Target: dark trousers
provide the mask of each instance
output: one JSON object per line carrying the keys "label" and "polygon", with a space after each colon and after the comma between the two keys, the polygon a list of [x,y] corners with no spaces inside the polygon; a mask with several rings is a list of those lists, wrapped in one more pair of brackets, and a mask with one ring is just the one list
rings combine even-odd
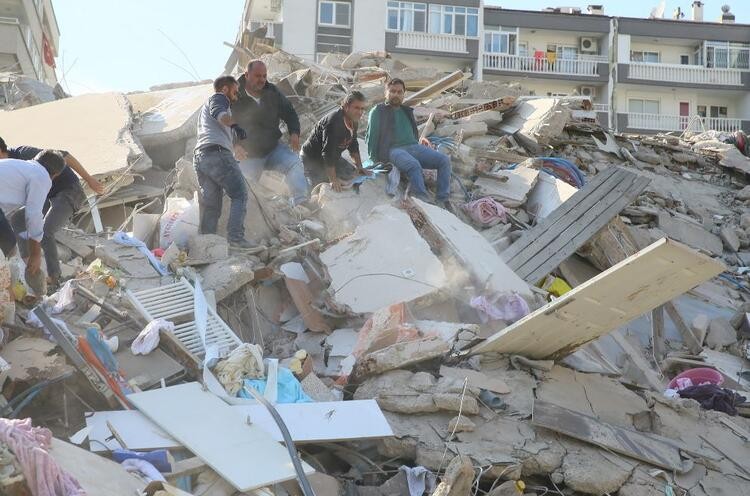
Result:
{"label": "dark trousers", "polygon": [[[85,193],[80,185],[61,190],[48,200],[48,204],[45,212],[43,234],[41,245],[44,255],[48,274],[53,280],[60,277],[61,271],[55,234],[67,224],[75,212],[79,210],[85,199]],[[12,215],[11,222],[15,233],[21,233],[26,230],[25,221],[25,213],[23,208]],[[23,239],[18,239],[18,244],[21,257],[26,258],[29,254],[27,241]]]}
{"label": "dark trousers", "polygon": [[244,223],[247,205],[247,189],[244,177],[232,152],[220,147],[211,147],[207,149],[197,150],[194,157],[194,165],[201,190],[200,233],[205,234],[215,234],[218,228],[218,221],[221,215],[224,192],[230,198],[231,203],[227,229],[229,241],[238,241],[244,239]]}
{"label": "dark trousers", "polygon": [[9,222],[0,208],[0,247],[6,258],[11,256],[13,254],[16,243],[16,239],[15,234]]}
{"label": "dark trousers", "polygon": [[[312,188],[321,183],[329,182],[327,171],[324,163],[322,159],[315,159],[302,154],[301,156],[304,166],[305,173]],[[336,164],[336,175],[338,179],[345,181],[353,179],[357,174],[355,165],[344,158],[339,158]]]}

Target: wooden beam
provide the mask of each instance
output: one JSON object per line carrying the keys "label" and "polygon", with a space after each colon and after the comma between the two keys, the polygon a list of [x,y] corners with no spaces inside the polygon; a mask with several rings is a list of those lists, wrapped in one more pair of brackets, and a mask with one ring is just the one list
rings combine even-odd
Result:
{"label": "wooden beam", "polygon": [[419,105],[430,98],[458,85],[462,82],[465,77],[463,71],[458,70],[443,78],[427,86],[421,90],[405,98],[403,104],[409,106]]}
{"label": "wooden beam", "polygon": [[664,308],[672,321],[681,335],[684,343],[690,352],[694,354],[698,354],[702,351],[703,347],[693,332],[686,324],[677,310],[673,302],[669,302],[664,305]]}
{"label": "wooden beam", "polygon": [[652,310],[651,315],[652,320],[651,324],[652,330],[652,343],[654,359],[657,363],[661,361],[665,355],[666,349],[664,334],[664,306],[662,305]]}

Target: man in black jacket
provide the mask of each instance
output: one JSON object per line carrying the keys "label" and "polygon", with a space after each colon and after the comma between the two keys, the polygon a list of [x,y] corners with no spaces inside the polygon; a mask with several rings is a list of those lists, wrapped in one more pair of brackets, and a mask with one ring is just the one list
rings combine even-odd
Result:
{"label": "man in black jacket", "polygon": [[[285,175],[286,181],[292,195],[292,203],[296,205],[308,199],[308,189],[303,166],[298,154],[300,150],[300,123],[296,112],[287,98],[272,84],[267,81],[267,68],[261,60],[254,60],[249,63],[246,72],[238,80],[240,88],[237,101],[233,103],[231,109],[234,120],[247,132],[248,139],[234,149],[242,172],[248,181],[257,181],[264,170],[274,170]],[[279,142],[282,133],[279,128],[281,119],[285,122],[290,136],[290,146]]]}
{"label": "man in black jacket", "polygon": [[[301,154],[306,174],[312,186],[329,181],[334,191],[341,191],[342,187],[341,181],[351,179],[356,175],[371,175],[371,172],[365,170],[362,166],[357,138],[357,132],[358,124],[364,112],[366,100],[363,94],[357,91],[353,91],[345,97],[340,108],[327,115],[316,124],[311,134],[303,145]],[[343,158],[342,154],[344,150],[348,150],[354,164]]]}

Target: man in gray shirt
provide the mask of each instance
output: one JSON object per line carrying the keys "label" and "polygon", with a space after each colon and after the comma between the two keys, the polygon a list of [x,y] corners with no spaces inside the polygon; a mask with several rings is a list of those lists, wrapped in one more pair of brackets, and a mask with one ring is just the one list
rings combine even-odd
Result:
{"label": "man in gray shirt", "polygon": [[222,209],[223,196],[225,192],[231,201],[227,230],[229,243],[232,248],[244,250],[252,248],[253,244],[246,240],[244,234],[244,221],[246,213],[247,193],[245,181],[233,153],[234,141],[247,139],[247,133],[233,121],[230,106],[231,102],[236,101],[239,87],[235,78],[231,76],[221,76],[214,81],[215,92],[203,106],[200,111],[197,128],[197,141],[194,153],[194,164],[201,190],[200,233],[205,234],[216,234]]}

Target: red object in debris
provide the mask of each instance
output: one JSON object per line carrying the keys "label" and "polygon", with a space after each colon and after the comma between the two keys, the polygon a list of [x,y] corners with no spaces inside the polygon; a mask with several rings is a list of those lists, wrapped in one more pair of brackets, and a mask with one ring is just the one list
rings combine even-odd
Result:
{"label": "red object in debris", "polygon": [[43,34],[43,57],[45,64],[55,69],[56,65],[54,55],[46,35]]}
{"label": "red object in debris", "polygon": [[695,368],[684,371],[671,380],[667,387],[670,389],[677,389],[677,383],[678,379],[686,378],[690,379],[695,386],[707,383],[713,384],[718,386],[722,384],[724,379],[721,373],[713,369],[704,367],[702,368]]}
{"label": "red object in debris", "polygon": [[161,259],[164,254],[165,250],[161,248],[156,248],[152,250],[152,252],[153,254],[160,259]]}

